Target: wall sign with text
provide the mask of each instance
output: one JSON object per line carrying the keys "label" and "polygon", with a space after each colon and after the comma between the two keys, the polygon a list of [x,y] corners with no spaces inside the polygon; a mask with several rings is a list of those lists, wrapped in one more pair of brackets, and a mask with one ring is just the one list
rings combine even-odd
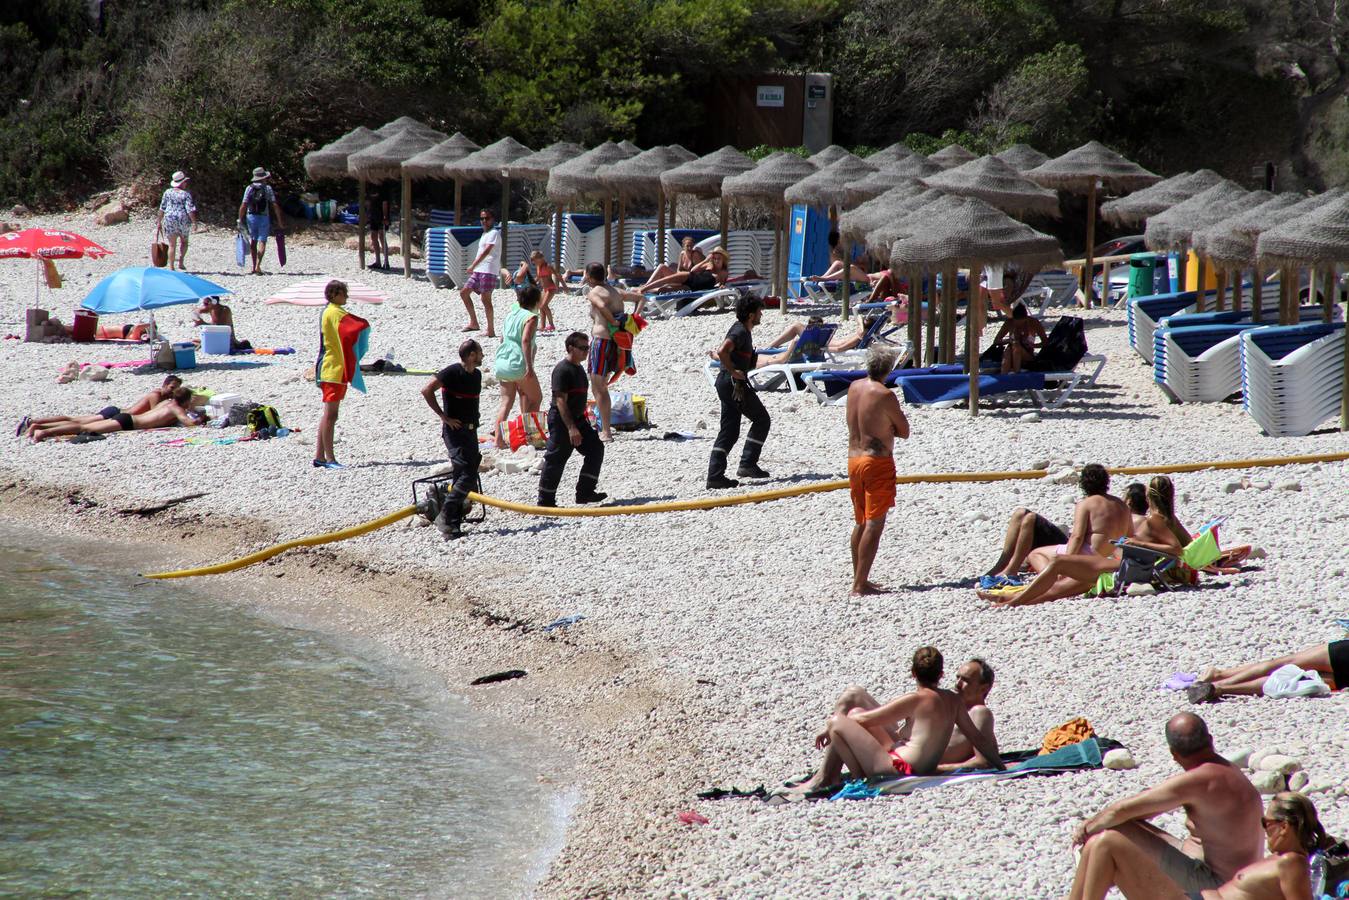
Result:
{"label": "wall sign with text", "polygon": [[785,87],[778,85],[769,86],[759,85],[756,89],[756,106],[781,108],[785,106]]}

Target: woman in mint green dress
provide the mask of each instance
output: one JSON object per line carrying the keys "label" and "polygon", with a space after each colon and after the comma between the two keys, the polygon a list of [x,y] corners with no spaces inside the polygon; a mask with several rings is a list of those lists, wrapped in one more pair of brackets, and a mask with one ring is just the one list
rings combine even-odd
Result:
{"label": "woman in mint green dress", "polygon": [[541,388],[534,369],[534,338],[537,326],[541,293],[538,287],[531,285],[519,291],[516,302],[506,319],[502,333],[502,342],[496,351],[494,359],[494,373],[501,387],[501,402],[493,429],[494,434],[499,433],[500,426],[508,418],[518,394],[522,413],[538,412],[541,405]]}

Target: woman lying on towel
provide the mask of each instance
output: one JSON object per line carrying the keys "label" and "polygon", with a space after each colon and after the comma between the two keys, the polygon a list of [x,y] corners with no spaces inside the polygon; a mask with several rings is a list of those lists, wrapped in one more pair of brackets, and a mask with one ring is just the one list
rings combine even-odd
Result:
{"label": "woman lying on towel", "polygon": [[1343,690],[1349,687],[1349,639],[1322,644],[1314,644],[1292,654],[1226,669],[1212,667],[1205,671],[1194,684],[1186,689],[1190,702],[1212,702],[1227,696],[1263,695],[1267,678],[1277,670],[1289,665],[1328,676],[1324,679],[1332,690]]}

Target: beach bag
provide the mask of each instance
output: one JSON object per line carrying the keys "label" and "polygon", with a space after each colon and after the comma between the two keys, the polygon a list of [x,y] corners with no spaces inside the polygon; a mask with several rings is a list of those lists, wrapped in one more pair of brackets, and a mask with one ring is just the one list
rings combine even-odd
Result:
{"label": "beach bag", "polygon": [[1328,696],[1331,692],[1329,687],[1315,670],[1305,670],[1293,664],[1286,664],[1268,675],[1262,688],[1263,695],[1270,698],[1281,699]]}
{"label": "beach bag", "polygon": [[236,236],[235,245],[235,265],[240,268],[244,267],[246,258],[249,252],[248,241],[242,228]]}
{"label": "beach bag", "polygon": [[271,405],[258,405],[249,410],[246,414],[246,423],[251,430],[258,431],[268,428],[278,428],[282,425],[279,413]]}
{"label": "beach bag", "polygon": [[545,422],[539,413],[518,414],[500,425],[500,429],[497,436],[497,448],[508,448],[513,452],[527,444],[537,449],[543,449],[547,442],[547,431]]}
{"label": "beach bag", "polygon": [[150,257],[152,266],[159,268],[167,266],[168,262],[169,244],[162,241],[162,226],[157,228],[155,236],[150,246]]}
{"label": "beach bag", "polygon": [[611,395],[611,427],[620,430],[629,431],[647,427],[648,423],[645,398],[626,391],[613,391]]}
{"label": "beach bag", "polygon": [[267,215],[269,207],[265,185],[251,185],[248,191],[247,208],[248,213],[252,215]]}

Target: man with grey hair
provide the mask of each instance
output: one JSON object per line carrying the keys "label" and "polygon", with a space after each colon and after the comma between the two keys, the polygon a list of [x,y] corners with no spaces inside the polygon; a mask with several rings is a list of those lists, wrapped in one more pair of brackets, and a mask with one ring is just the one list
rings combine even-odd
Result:
{"label": "man with grey hair", "polygon": [[884,588],[868,580],[888,512],[895,503],[896,471],[893,458],[894,438],[908,439],[909,425],[896,396],[885,384],[885,378],[895,365],[896,357],[893,351],[880,346],[872,346],[867,357],[867,378],[854,382],[848,389],[846,418],[848,429],[848,470],[855,522],[851,537],[851,553],[853,568],[852,595],[881,593]]}
{"label": "man with grey hair", "polygon": [[[1191,713],[1182,713],[1169,720],[1164,731],[1172,756],[1184,771],[1149,789],[1111,804],[1075,828],[1073,845],[1084,845],[1070,898],[1092,896],[1095,892],[1084,882],[1089,857],[1113,858],[1117,849],[1131,843],[1153,858],[1161,872],[1187,892],[1213,890],[1231,879],[1239,870],[1264,856],[1263,806],[1260,794],[1239,768],[1217,754],[1204,720]],[[1146,821],[1182,807],[1186,811],[1189,839],[1182,840]],[[1163,896],[1164,885],[1152,885],[1153,890],[1139,896]]]}

